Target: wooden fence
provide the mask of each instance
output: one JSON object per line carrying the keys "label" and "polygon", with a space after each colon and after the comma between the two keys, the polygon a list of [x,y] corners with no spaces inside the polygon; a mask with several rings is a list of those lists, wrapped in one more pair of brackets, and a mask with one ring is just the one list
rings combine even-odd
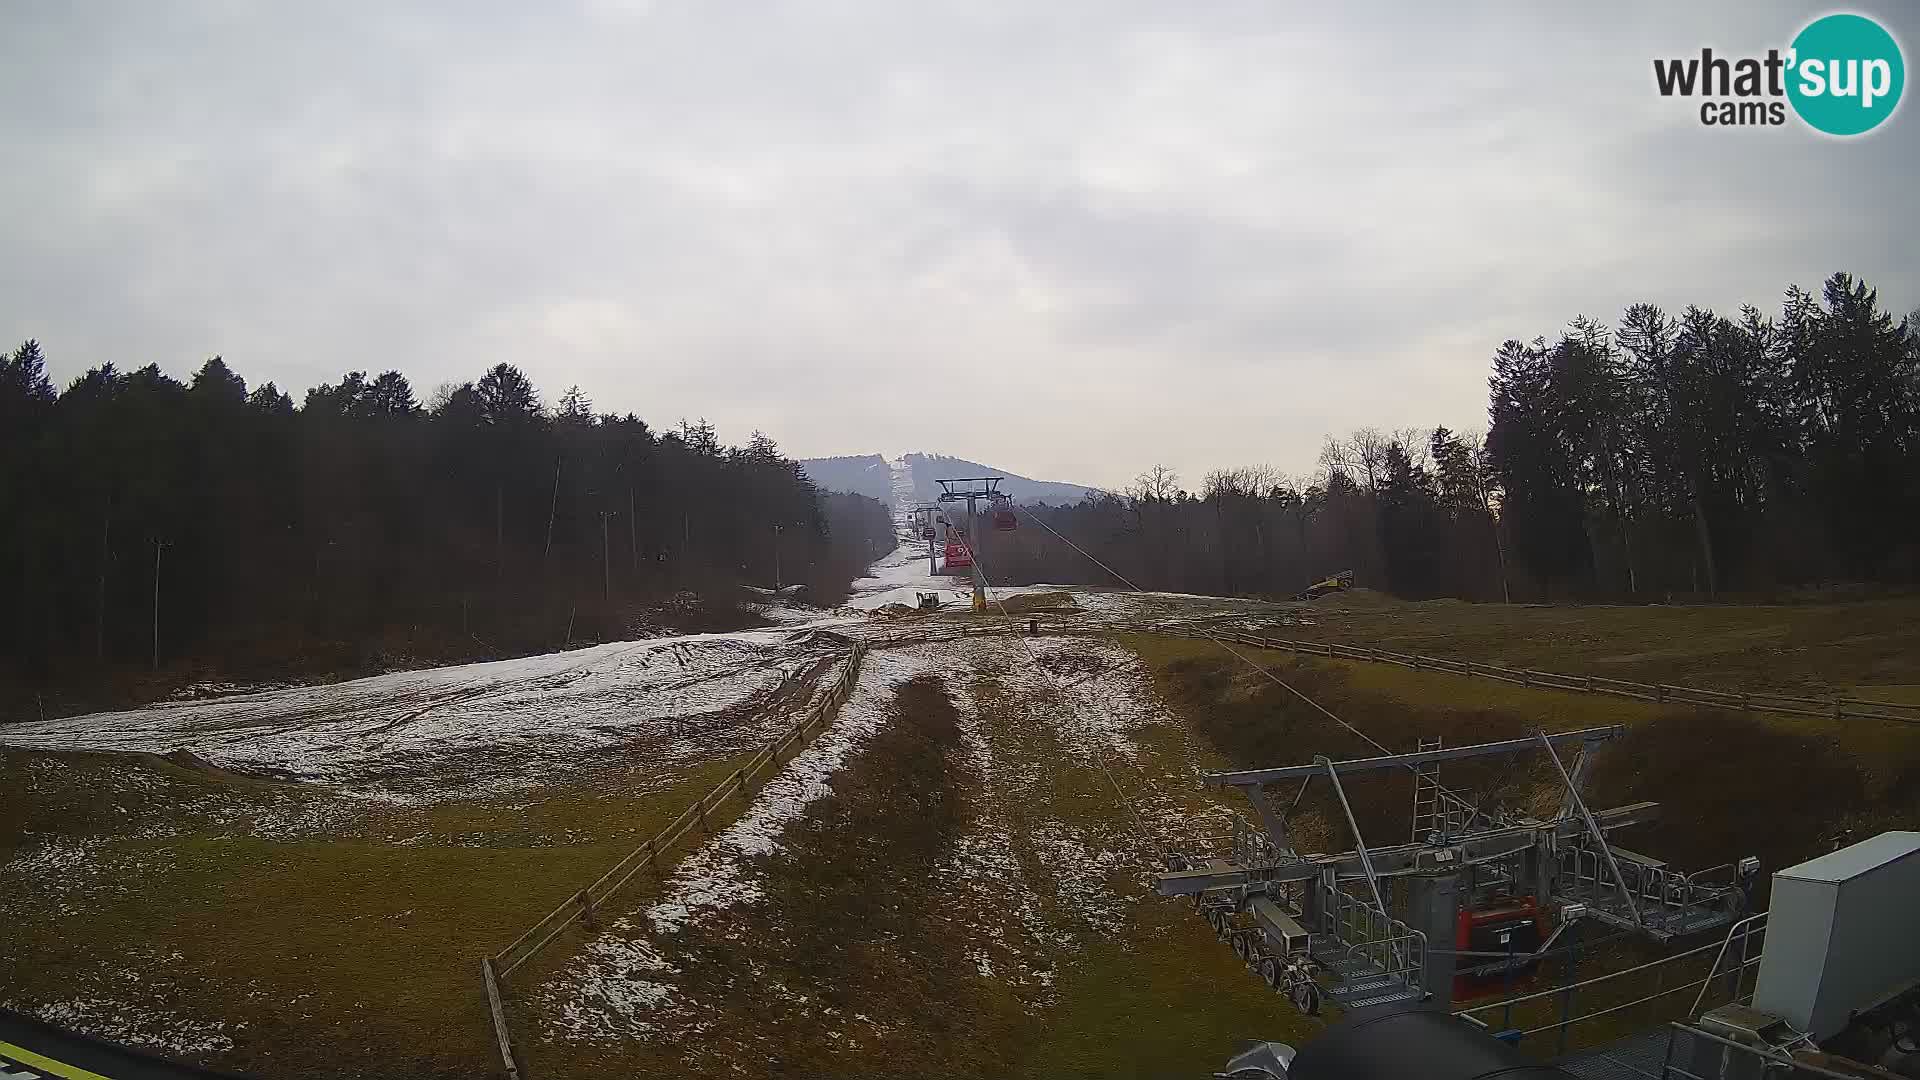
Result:
{"label": "wooden fence", "polygon": [[1434,671],[1488,679],[1529,687],[1615,696],[1663,704],[1697,705],[1740,711],[1826,718],[1874,720],[1920,725],[1920,703],[1883,702],[1838,695],[1816,697],[1760,692],[1728,692],[1658,683],[1646,683],[1589,675],[1570,675],[1325,642],[1289,640],[1242,633],[1204,633],[1179,627],[1145,624],[1121,624],[1117,630],[1219,640],[1239,645],[1333,659],[1387,663],[1414,670]]}
{"label": "wooden fence", "polygon": [[805,710],[798,721],[660,831],[529,928],[506,947],[482,959],[482,977],[498,1048],[509,1080],[519,1080],[499,984],[571,926],[580,923],[594,925],[598,909],[643,870],[661,874],[661,858],[696,827],[705,835],[711,832],[708,818],[730,798],[745,794],[755,781],[773,769],[783,756],[806,745],[825,728],[853,690],[868,645],[856,644],[827,693]]}
{"label": "wooden fence", "polygon": [[[1920,724],[1920,703],[1884,702],[1839,695],[1819,697],[1760,692],[1729,692],[1658,683],[1647,683],[1590,675],[1571,675],[1335,643],[1293,640],[1236,632],[1217,632],[1167,623],[1066,623],[1038,621],[1039,632],[1051,634],[1098,634],[1124,632],[1218,641],[1250,647],[1332,659],[1392,664],[1413,670],[1433,671],[1494,680],[1527,687],[1607,695],[1662,704],[1695,705],[1746,712],[1761,712],[1842,720],[1855,719]],[[945,641],[966,637],[1023,633],[1034,619],[1019,622],[883,632],[868,639],[876,647]]]}

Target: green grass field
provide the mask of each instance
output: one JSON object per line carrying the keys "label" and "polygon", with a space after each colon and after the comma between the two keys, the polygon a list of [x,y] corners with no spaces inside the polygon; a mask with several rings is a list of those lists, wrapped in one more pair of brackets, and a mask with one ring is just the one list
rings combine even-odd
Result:
{"label": "green grass field", "polygon": [[[117,1037],[176,1042],[167,1027],[222,1035],[232,1049],[194,1056],[268,1076],[473,1076],[495,1061],[477,972],[481,953],[500,947],[738,767],[737,758],[715,759],[642,796],[561,788],[518,803],[453,803],[415,809],[358,804],[296,789],[210,775],[147,756],[16,753],[0,754],[0,853],[39,852],[45,873],[10,865],[0,913],[8,922],[8,947],[0,950],[0,999],[15,1008],[95,1001],[89,1014]],[[324,815],[278,839],[257,834],[263,821],[302,821],[302,811]],[[45,853],[83,852],[65,867]]]}

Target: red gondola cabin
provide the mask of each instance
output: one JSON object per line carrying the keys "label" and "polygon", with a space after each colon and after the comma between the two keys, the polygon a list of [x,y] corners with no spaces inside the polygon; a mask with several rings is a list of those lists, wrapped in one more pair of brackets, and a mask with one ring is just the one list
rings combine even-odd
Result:
{"label": "red gondola cabin", "polygon": [[948,572],[954,572],[971,569],[972,564],[972,558],[969,550],[964,543],[956,539],[950,539],[946,542],[944,555],[945,567]]}
{"label": "red gondola cabin", "polygon": [[1512,955],[1511,971],[1506,957],[1462,956],[1455,974],[1453,997],[1458,1002],[1501,992],[1509,987],[1527,985],[1538,966],[1538,959],[1529,959],[1542,942],[1540,913],[1534,896],[1504,898],[1481,908],[1461,908],[1458,917],[1456,947],[1465,952]]}

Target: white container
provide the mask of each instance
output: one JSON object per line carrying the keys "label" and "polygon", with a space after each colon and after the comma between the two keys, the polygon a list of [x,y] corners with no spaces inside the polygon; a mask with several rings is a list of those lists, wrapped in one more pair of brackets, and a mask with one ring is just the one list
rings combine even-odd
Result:
{"label": "white container", "polygon": [[1846,1028],[1853,1016],[1920,981],[1920,831],[1887,832],[1774,874],[1764,949],[1753,1007],[1774,1014],[1818,1040],[1831,1037]]}

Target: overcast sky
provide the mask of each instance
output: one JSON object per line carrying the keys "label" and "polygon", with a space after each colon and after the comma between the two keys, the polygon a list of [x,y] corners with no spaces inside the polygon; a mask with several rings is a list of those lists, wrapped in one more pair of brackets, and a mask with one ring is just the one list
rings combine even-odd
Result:
{"label": "overcast sky", "polygon": [[[925,449],[959,455],[1042,478],[1118,487],[1158,460],[1194,484],[1208,467],[1259,462],[1306,469],[1325,433],[1363,425],[1484,427],[1487,358],[1504,338],[1551,334],[1582,311],[1612,322],[1631,301],[1776,309],[1782,288],[1847,268],[1873,281],[1896,312],[1920,304],[1920,122],[1911,103],[1871,137],[1838,142],[1802,128],[1704,129],[1693,105],[1654,93],[1651,58],[1781,46],[1824,5],[1540,5],[1032,2],[391,4],[7,2],[0,6],[0,339],[39,338],[60,384],[104,360],[186,375],[217,352],[249,380],[301,393],[350,369],[402,369],[422,396],[504,359],[529,371],[549,402],[577,382],[603,411],[635,412],[658,426],[704,414],[730,442],[762,428],[795,456]],[[1894,29],[1914,65],[1920,4],[1856,4]]]}

